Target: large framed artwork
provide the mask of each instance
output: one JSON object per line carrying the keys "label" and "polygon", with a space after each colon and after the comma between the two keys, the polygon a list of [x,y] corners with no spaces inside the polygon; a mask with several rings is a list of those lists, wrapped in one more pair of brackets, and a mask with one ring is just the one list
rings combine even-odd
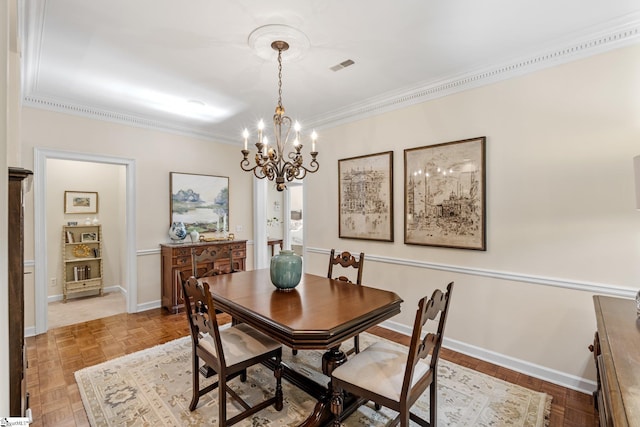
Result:
{"label": "large framed artwork", "polygon": [[195,174],[170,172],[170,222],[183,222],[187,229],[196,229],[199,233],[208,232],[217,232],[228,231],[229,217],[229,177]]}
{"label": "large framed artwork", "polygon": [[64,213],[69,214],[94,214],[98,212],[98,192],[73,191],[64,191]]}
{"label": "large framed artwork", "polygon": [[404,150],[405,181],[404,185],[405,197],[405,244],[423,245],[486,251],[486,227],[485,148],[486,136],[469,139]]}
{"label": "large framed artwork", "polygon": [[393,151],[380,153],[338,160],[339,180],[339,237],[344,238],[385,241],[392,242],[394,238],[393,221]]}

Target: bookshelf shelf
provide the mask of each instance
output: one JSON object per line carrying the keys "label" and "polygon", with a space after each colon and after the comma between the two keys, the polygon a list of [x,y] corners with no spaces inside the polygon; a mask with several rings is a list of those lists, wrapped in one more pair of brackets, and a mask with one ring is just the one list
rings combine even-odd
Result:
{"label": "bookshelf shelf", "polygon": [[102,232],[101,225],[78,225],[76,226],[63,226],[62,233],[63,277],[63,302],[66,302],[69,295],[87,291],[97,291],[101,297],[104,289],[103,276],[102,241]]}

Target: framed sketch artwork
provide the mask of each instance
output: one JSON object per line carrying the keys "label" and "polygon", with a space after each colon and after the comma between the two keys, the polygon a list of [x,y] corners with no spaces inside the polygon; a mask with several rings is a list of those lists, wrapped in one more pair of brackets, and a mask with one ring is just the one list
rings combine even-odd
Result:
{"label": "framed sketch artwork", "polygon": [[208,232],[217,232],[228,231],[229,209],[229,178],[220,176],[170,172],[170,222],[183,222],[188,229],[196,229],[199,233]]}
{"label": "framed sketch artwork", "polygon": [[486,234],[485,145],[486,137],[475,138],[404,150],[405,181],[404,185],[405,197],[405,244],[436,246],[486,251]]}
{"label": "framed sketch artwork", "polygon": [[339,182],[339,238],[345,238],[386,241],[392,242],[394,238],[393,219],[393,151],[338,160]]}

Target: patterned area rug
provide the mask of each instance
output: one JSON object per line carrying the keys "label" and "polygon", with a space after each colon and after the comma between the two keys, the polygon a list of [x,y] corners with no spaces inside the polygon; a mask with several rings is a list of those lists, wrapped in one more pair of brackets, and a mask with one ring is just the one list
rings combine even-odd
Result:
{"label": "patterned area rug", "polygon": [[[171,342],[77,371],[75,375],[91,426],[192,426],[217,425],[217,389],[200,398],[197,409],[191,413],[188,408],[191,398],[191,337],[184,337]],[[439,415],[438,422],[440,426],[548,426],[551,397],[483,374],[441,359],[438,372]],[[270,407],[237,424],[241,426],[296,426],[312,412],[315,403],[311,397],[283,380],[284,408],[281,413]],[[232,388],[250,403],[263,398],[264,393],[272,394],[275,382],[272,372],[261,366],[249,369],[247,383],[241,383],[238,378],[231,381]],[[301,351],[294,357],[289,349],[283,348],[283,360],[323,384],[329,379],[317,371],[321,365],[321,351]],[[344,426],[384,426],[395,417],[395,412],[384,408],[377,412],[369,402],[345,420]],[[428,419],[428,391],[413,407],[413,411]],[[363,347],[381,338],[362,333],[360,342]],[[227,411],[229,418],[239,411],[230,398]]]}

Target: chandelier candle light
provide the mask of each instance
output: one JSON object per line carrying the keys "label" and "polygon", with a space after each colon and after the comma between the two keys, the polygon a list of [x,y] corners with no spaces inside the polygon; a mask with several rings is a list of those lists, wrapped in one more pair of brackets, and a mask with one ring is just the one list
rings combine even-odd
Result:
{"label": "chandelier candle light", "polygon": [[316,150],[317,133],[313,131],[311,135],[312,146],[310,154],[312,159],[308,166],[303,166],[303,156],[301,152],[303,146],[300,140],[300,126],[298,122],[294,123],[295,138],[292,143],[294,149],[285,156],[284,149],[289,141],[293,119],[285,115],[285,110],[282,104],[282,52],[289,48],[289,44],[284,41],[275,41],[270,45],[273,49],[278,51],[278,101],[273,118],[275,141],[275,147],[268,145],[268,139],[263,135],[264,123],[261,119],[258,125],[258,138],[255,144],[257,151],[255,158],[255,165],[251,166],[248,147],[249,132],[246,128],[243,133],[244,142],[243,159],[240,164],[244,171],[253,172],[256,177],[261,179],[266,178],[276,182],[276,190],[283,191],[286,187],[286,183],[296,179],[303,179],[307,173],[314,173],[320,168],[316,158],[318,154]]}

